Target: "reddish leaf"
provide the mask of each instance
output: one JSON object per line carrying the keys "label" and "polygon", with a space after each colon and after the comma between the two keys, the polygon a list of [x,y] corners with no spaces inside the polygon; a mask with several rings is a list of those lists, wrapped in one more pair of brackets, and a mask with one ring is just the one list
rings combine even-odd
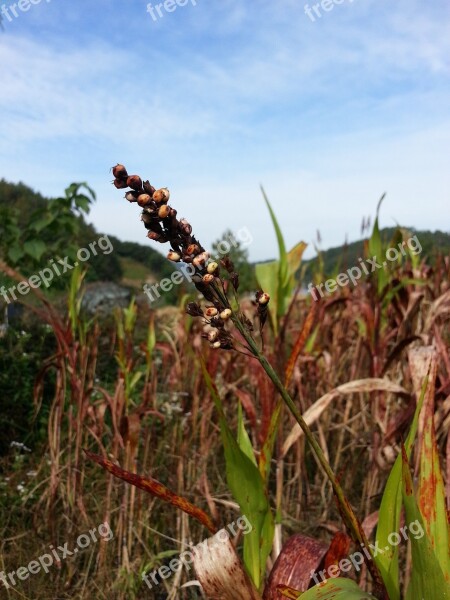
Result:
{"label": "reddish leaf", "polygon": [[[344,533],[338,532],[334,536],[324,560],[324,567],[327,571],[332,566],[338,566],[341,560],[349,556],[351,544],[351,538]],[[341,570],[338,570],[335,577],[339,576]]]}
{"label": "reddish leaf", "polygon": [[191,503],[186,499],[176,494],[167,488],[163,484],[152,478],[145,478],[122,469],[110,461],[100,456],[85,450],[86,455],[116,477],[123,480],[132,485],[149,493],[178,508],[192,517],[201,523],[212,533],[216,533],[217,530],[209,516],[202,510]]}
{"label": "reddish leaf", "polygon": [[312,575],[319,567],[327,550],[327,545],[322,542],[308,537],[301,534],[296,534],[289,539],[283,547],[279,556],[270,574],[269,580],[264,592],[264,600],[281,600],[279,586],[284,586],[284,588],[292,588],[303,592],[308,589]]}

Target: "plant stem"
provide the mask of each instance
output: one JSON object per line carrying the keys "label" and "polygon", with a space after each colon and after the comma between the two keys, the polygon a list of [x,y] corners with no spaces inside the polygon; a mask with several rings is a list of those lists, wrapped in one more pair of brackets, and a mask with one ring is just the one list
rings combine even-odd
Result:
{"label": "plant stem", "polygon": [[377,592],[383,600],[390,600],[380,572],[374,560],[374,556],[368,540],[333,470],[327,460],[319,443],[290,396],[288,391],[271,365],[259,349],[255,341],[237,316],[232,319],[235,325],[248,344],[250,349],[278,390],[282,398],[302,430],[310,446],[332,485],[339,507],[342,518],[354,542],[363,547],[370,553],[371,559],[366,561],[369,570],[374,580]]}

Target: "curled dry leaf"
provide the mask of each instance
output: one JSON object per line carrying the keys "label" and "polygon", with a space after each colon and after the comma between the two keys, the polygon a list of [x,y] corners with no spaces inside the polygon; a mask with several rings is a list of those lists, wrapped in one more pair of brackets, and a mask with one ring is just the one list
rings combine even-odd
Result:
{"label": "curled dry leaf", "polygon": [[[320,398],[305,412],[303,416],[307,424],[310,425],[320,418],[322,414],[332,401],[336,399],[341,395],[346,395],[365,392],[382,391],[408,396],[410,395],[404,388],[386,379],[376,378],[368,378],[349,382],[338,387]],[[301,437],[303,433],[299,425],[297,423],[291,431],[283,446],[282,453],[282,457],[285,457],[287,453],[294,443]]]}
{"label": "curled dry leaf", "polygon": [[221,530],[217,534],[193,548],[193,564],[199,581],[208,600],[261,600],[261,597],[251,581],[229,538],[227,530]]}

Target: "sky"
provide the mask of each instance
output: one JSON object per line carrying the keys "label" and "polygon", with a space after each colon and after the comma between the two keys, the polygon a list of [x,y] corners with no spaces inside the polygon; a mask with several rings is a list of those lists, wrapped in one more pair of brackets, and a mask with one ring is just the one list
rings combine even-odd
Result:
{"label": "sky", "polygon": [[151,14],[146,1],[132,0],[22,0],[23,12],[10,0],[0,3],[3,11],[0,35],[0,178],[24,183],[46,196],[58,197],[71,182],[87,181],[99,196],[88,218],[99,230],[126,240],[148,243],[137,211],[112,184],[111,167],[119,162],[157,186],[171,189],[171,204],[192,223],[197,236],[206,248],[227,229],[249,228],[254,241],[249,248],[251,260],[271,259],[277,253],[276,240],[259,186],[264,185],[290,248],[302,240],[310,244],[306,256],[312,256],[318,229],[325,249],[360,238],[362,217],[374,216],[380,195],[387,193],[380,217],[381,226],[401,225],[432,230],[450,231],[450,5],[447,0],[340,0],[324,0],[312,13],[302,0],[188,0],[184,7],[170,2]]}

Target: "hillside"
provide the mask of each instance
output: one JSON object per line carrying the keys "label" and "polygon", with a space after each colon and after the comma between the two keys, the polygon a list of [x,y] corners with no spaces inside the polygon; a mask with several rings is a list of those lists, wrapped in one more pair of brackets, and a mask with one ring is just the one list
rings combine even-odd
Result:
{"label": "hillside", "polygon": [[[122,241],[109,235],[115,251],[110,254],[99,255],[90,264],[87,281],[114,281],[130,288],[137,292],[141,290],[144,283],[159,280],[166,277],[170,277],[174,269],[173,265],[169,262],[149,244],[145,245],[136,242]],[[35,210],[44,207],[49,200],[22,183],[10,183],[2,179],[0,183],[0,214],[7,214],[8,210],[15,209],[19,211],[21,223],[25,224],[30,213]],[[303,262],[303,281],[308,281],[318,261],[322,259],[324,274],[332,274],[337,269],[343,270],[358,263],[358,258],[364,256],[364,239],[320,251],[320,256]],[[437,255],[450,255],[450,234],[442,231],[418,231],[411,228],[405,228],[417,236],[423,249],[422,256],[429,257],[431,263],[435,262]],[[81,248],[102,235],[82,217],[78,217],[81,221],[80,234],[77,242]],[[395,233],[395,228],[386,228],[380,231],[383,238],[387,243]],[[176,291],[164,295],[164,301],[170,304],[176,302]]]}
{"label": "hillside", "polygon": [[[146,281],[158,280],[171,275],[174,267],[159,253],[150,246],[129,242],[124,242],[113,236],[108,236],[114,248],[114,252],[107,254],[99,254],[90,262],[87,277],[87,281],[112,281],[139,290]],[[43,210],[50,199],[44,197],[23,183],[11,183],[2,178],[0,182],[0,214],[2,218],[3,224],[8,221],[8,217],[13,211],[18,217],[18,223],[20,227],[25,227],[31,214],[39,209]],[[88,223],[83,216],[78,216],[79,233],[75,241],[78,247],[88,247],[89,243],[105,234],[98,232],[93,225]],[[42,240],[46,238],[46,228],[41,231]],[[166,296],[167,300],[172,300]]]}
{"label": "hillside", "polygon": [[[364,256],[364,238],[360,240],[350,243],[320,251],[320,258],[323,262],[324,272],[331,275],[336,269],[343,270],[347,268],[358,264],[358,259]],[[421,257],[429,257],[429,261],[432,265],[439,255],[444,256],[450,256],[450,234],[445,232],[439,231],[434,232],[426,231],[421,231],[408,227],[402,228],[411,232],[411,236],[417,236],[422,248]],[[305,279],[309,278],[313,269],[319,260],[317,256],[304,262],[305,267]],[[396,228],[383,228],[380,233],[382,238],[387,245],[393,238]]]}

